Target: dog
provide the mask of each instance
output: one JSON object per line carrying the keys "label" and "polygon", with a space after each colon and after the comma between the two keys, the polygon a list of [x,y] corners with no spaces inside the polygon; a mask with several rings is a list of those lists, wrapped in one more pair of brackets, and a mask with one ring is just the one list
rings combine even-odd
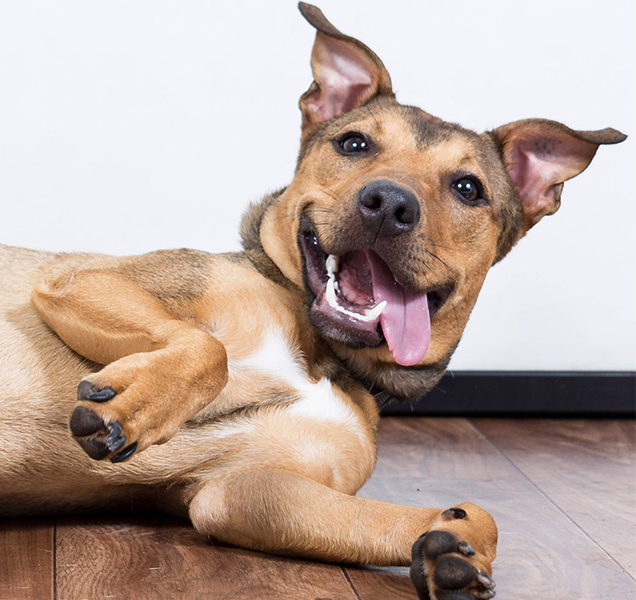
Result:
{"label": "dog", "polygon": [[494,597],[491,563],[496,556],[497,527],[489,513],[470,503],[445,508],[421,509],[354,497],[374,469],[380,401],[416,399],[429,391],[440,379],[461,336],[486,275],[541,218],[558,210],[563,183],[587,168],[600,145],[619,143],[627,137],[615,130],[575,131],[557,122],[539,119],[522,120],[480,135],[396,101],[388,71],[372,49],[336,29],[316,7],[301,2],[300,11],[317,32],[311,60],[314,81],[300,100],[303,136],[293,182],[250,207],[242,221],[243,252],[215,255],[182,248],[123,258],[91,254],[57,254],[0,246],[0,431],[0,513],[7,515],[112,509],[135,503],[189,517],[197,530],[225,542],[257,550],[335,561],[411,566],[411,577],[421,599],[472,600]]}

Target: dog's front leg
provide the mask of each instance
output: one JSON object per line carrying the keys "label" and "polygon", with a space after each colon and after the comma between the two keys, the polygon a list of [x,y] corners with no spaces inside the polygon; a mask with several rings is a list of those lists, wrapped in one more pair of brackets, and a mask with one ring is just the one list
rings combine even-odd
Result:
{"label": "dog's front leg", "polygon": [[74,408],[70,422],[71,432],[88,455],[95,459],[110,458],[117,463],[154,444],[168,441],[183,423],[203,408],[220,393],[227,381],[227,359],[224,346],[208,332],[191,323],[174,318],[156,298],[120,274],[107,270],[89,270],[70,273],[36,287],[32,295],[32,302],[43,319],[69,347],[90,360],[106,366],[98,372],[87,376],[78,386],[78,404]]}
{"label": "dog's front leg", "polygon": [[220,540],[252,549],[338,562],[366,563],[380,565],[411,565],[411,577],[422,600],[476,600],[494,597],[491,564],[496,552],[497,529],[491,515],[478,507],[469,503],[446,509],[423,509],[360,498],[341,493],[296,472],[277,469],[239,472],[209,483],[195,497],[190,506],[190,515],[196,528]]}

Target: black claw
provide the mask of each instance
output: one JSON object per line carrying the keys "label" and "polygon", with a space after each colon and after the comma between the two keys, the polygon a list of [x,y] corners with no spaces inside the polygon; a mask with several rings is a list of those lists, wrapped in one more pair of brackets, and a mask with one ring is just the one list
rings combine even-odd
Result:
{"label": "black claw", "polygon": [[481,572],[482,573],[478,573],[477,578],[478,582],[485,588],[490,590],[496,587],[496,583],[490,576],[485,573]]}
{"label": "black claw", "polygon": [[135,442],[129,446],[111,459],[111,462],[116,463],[122,462],[131,456],[137,449],[139,443]]}
{"label": "black claw", "polygon": [[463,559],[453,556],[445,556],[438,559],[435,570],[434,580],[437,585],[442,588],[455,590],[466,586],[473,581],[474,581],[477,575],[477,570],[471,565]]}
{"label": "black claw", "polygon": [[422,549],[425,556],[430,559],[434,559],[443,554],[457,552],[458,548],[458,540],[453,534],[447,531],[440,530],[428,533],[424,539]]}
{"label": "black claw", "polygon": [[100,430],[104,429],[104,422],[95,412],[83,406],[79,406],[74,411],[71,417],[69,425],[71,432],[76,436],[84,436],[92,434]]}
{"label": "black claw", "polygon": [[89,400],[98,402],[102,402],[110,400],[116,396],[116,392],[110,387],[107,387],[102,390],[98,392],[91,394],[86,398]]}
{"label": "black claw", "polygon": [[116,452],[122,448],[126,443],[127,440],[125,436],[122,436],[119,438],[114,442],[108,443],[108,448],[109,448],[111,452]]}
{"label": "black claw", "polygon": [[460,542],[458,545],[458,551],[462,554],[466,556],[474,556],[475,554],[475,550],[466,542]]}
{"label": "black claw", "polygon": [[78,401],[87,400],[98,402],[104,402],[110,400],[116,396],[116,392],[110,387],[106,387],[102,389],[97,388],[95,385],[87,381],[81,381],[78,387],[77,394]]}
{"label": "black claw", "polygon": [[116,452],[122,448],[125,444],[127,440],[126,436],[122,435],[122,429],[120,424],[115,421],[109,425],[110,432],[106,439],[106,443],[109,448],[112,452]]}
{"label": "black claw", "polygon": [[442,512],[442,517],[448,520],[457,519],[467,519],[467,514],[465,510],[461,508],[457,507],[453,507]]}
{"label": "black claw", "polygon": [[88,456],[96,460],[100,460],[106,457],[110,452],[109,448],[100,440],[93,438],[82,438],[77,440],[82,448]]}

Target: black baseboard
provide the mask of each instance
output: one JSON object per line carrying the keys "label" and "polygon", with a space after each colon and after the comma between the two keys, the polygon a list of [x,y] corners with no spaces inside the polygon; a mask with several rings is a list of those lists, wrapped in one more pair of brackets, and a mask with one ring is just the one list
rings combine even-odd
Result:
{"label": "black baseboard", "polygon": [[636,372],[524,372],[502,371],[456,371],[445,375],[435,389],[422,399],[412,404],[389,403],[381,412],[386,415],[443,416],[565,416],[636,417]]}

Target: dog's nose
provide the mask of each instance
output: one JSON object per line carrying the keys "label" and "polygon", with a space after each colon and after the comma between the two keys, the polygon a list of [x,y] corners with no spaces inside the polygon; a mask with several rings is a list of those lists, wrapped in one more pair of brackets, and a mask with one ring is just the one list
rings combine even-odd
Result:
{"label": "dog's nose", "polygon": [[398,185],[385,180],[378,180],[365,185],[358,194],[358,209],[366,226],[375,232],[377,237],[386,236],[394,236],[413,230],[420,218],[420,206],[418,200],[412,192]]}

